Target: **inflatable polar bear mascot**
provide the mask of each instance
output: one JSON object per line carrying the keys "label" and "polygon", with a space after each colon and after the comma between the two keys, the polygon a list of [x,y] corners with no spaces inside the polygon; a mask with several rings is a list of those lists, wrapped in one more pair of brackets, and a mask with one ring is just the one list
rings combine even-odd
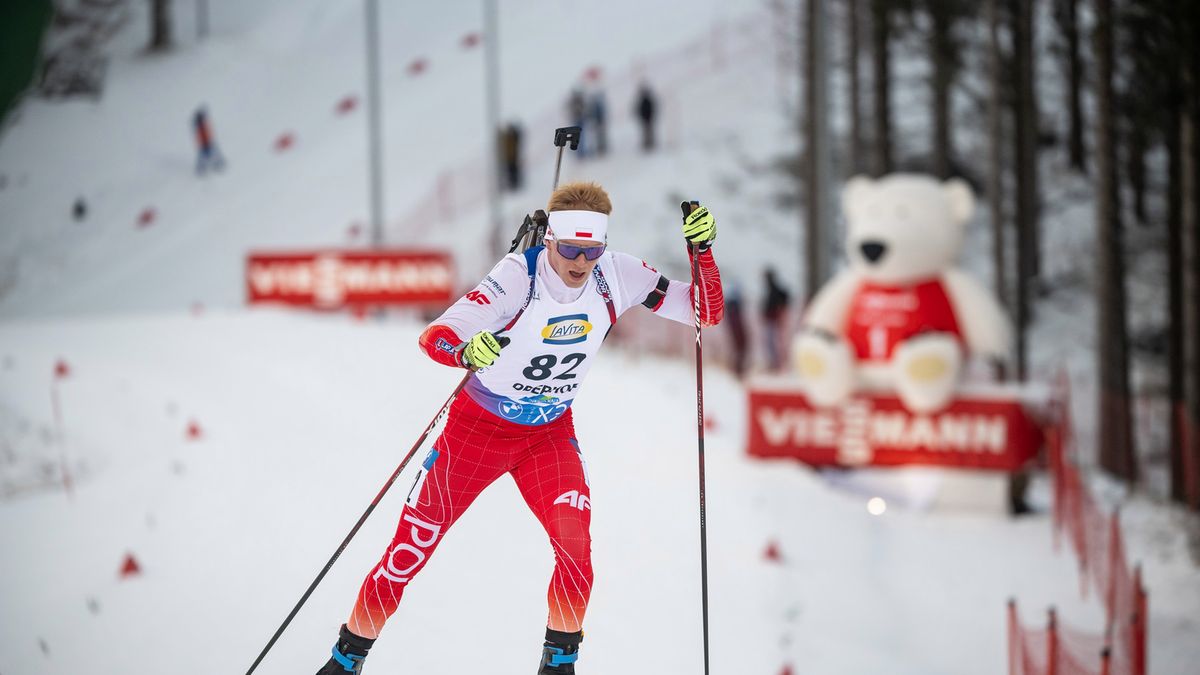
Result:
{"label": "inflatable polar bear mascot", "polygon": [[894,390],[908,410],[919,413],[936,411],[951,401],[967,356],[1008,358],[1012,328],[1001,306],[989,291],[954,265],[961,248],[965,226],[975,209],[971,188],[958,178],[942,182],[928,176],[898,173],[876,180],[855,176],[843,187],[842,202],[846,223],[846,252],[850,264],[819,290],[806,311],[801,331],[793,341],[793,356],[809,400],[818,407],[837,405],[859,387]]}

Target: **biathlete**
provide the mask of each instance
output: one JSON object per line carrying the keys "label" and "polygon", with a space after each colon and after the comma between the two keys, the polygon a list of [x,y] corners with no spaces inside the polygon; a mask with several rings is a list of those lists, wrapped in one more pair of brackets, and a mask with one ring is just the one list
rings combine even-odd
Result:
{"label": "biathlete", "polygon": [[[418,343],[429,357],[444,365],[473,371],[451,406],[445,428],[423,463],[403,509],[395,537],[366,579],[321,675],[360,672],[365,657],[414,576],[421,570],[443,537],[484,488],[506,473],[512,476],[529,507],[547,531],[556,557],[548,594],[549,613],[539,675],[573,674],[583,633],[582,626],[593,581],[590,532],[591,499],[585,463],[573,427],[571,405],[607,333],[624,312],[641,304],[659,316],[689,325],[694,323],[692,283],[670,280],[637,257],[606,249],[611,199],[599,184],[576,182],[557,187],[550,198],[544,246],[506,255],[480,284],[455,303],[423,331]],[[721,277],[710,248],[716,233],[715,219],[705,207],[696,207],[684,218],[683,229],[690,255],[698,255],[699,316],[702,325],[717,325],[723,314]]]}

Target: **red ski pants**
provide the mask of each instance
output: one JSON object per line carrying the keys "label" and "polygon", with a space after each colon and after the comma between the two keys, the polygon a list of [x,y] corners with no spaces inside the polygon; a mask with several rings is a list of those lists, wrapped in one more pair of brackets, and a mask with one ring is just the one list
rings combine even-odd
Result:
{"label": "red ski pants", "polygon": [[564,632],[580,631],[592,585],[590,525],[591,505],[586,469],[576,440],[570,411],[552,423],[538,427],[510,423],[486,411],[463,393],[451,405],[447,426],[424,461],[404,507],[395,536],[380,561],[364,581],[347,625],[354,634],[375,639],[390,615],[395,611],[408,583],[423,568],[447,531],[485,488],[505,473],[511,474],[530,509],[545,528],[555,552],[555,566],[548,593],[549,615],[547,627]]}

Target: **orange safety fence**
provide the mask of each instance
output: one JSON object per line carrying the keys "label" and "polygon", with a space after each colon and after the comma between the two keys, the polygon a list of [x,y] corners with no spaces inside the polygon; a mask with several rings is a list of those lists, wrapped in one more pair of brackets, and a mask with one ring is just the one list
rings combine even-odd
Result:
{"label": "orange safety fence", "polygon": [[1105,627],[1101,634],[1086,633],[1056,621],[1053,608],[1046,630],[1030,630],[1020,626],[1014,601],[1009,602],[1009,647],[1010,675],[1067,674],[1142,675],[1146,674],[1147,594],[1142,583],[1140,568],[1131,569],[1127,560],[1119,512],[1105,515],[1089,489],[1075,461],[1076,448],[1070,414],[1069,389],[1064,385],[1056,398],[1051,422],[1046,434],[1053,485],[1053,521],[1056,546],[1065,537],[1078,558],[1082,594],[1095,593],[1105,609]]}
{"label": "orange safety fence", "polygon": [[1008,606],[1009,656],[1009,675],[1107,675],[1111,674],[1108,650],[1102,636],[1077,631],[1059,621],[1053,608],[1049,610],[1046,628],[1026,628],[1020,624],[1015,600],[1010,600]]}

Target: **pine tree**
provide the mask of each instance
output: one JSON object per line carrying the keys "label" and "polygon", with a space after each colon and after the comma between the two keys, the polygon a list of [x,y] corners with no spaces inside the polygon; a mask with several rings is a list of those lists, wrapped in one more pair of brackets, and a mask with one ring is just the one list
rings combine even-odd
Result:
{"label": "pine tree", "polygon": [[1112,0],[1094,0],[1097,23],[1094,39],[1096,56],[1096,156],[1097,178],[1096,186],[1098,323],[1100,398],[1098,439],[1100,464],[1112,474],[1132,482],[1138,480],[1132,440],[1128,372],[1129,366],[1124,283],[1125,279],[1117,165],[1114,77],[1114,38],[1115,26]]}
{"label": "pine tree", "polygon": [[849,145],[851,173],[855,175],[862,173],[864,169],[864,158],[862,112],[860,96],[861,88],[859,65],[860,46],[859,42],[860,26],[859,0],[846,0],[848,7],[848,14],[846,26],[847,46],[848,96],[850,115],[850,130],[851,136]]}
{"label": "pine tree", "polygon": [[891,8],[888,0],[871,0],[874,123],[875,127],[872,172],[876,177],[889,173],[893,170],[890,96],[890,60],[889,56],[891,33]]}
{"label": "pine tree", "polygon": [[920,0],[921,7],[929,16],[931,25],[930,46],[930,57],[932,65],[933,143],[933,171],[939,178],[946,179],[952,175],[955,161],[951,94],[955,80],[962,65],[961,60],[962,44],[955,32],[955,26],[973,10],[973,3],[967,3],[960,0]]}
{"label": "pine tree", "polygon": [[1066,92],[1066,108],[1069,114],[1068,131],[1068,149],[1070,166],[1082,173],[1086,173],[1084,137],[1084,123],[1082,106],[1083,66],[1081,57],[1078,18],[1078,0],[1055,0],[1054,16],[1064,39],[1063,63],[1067,85]]}

